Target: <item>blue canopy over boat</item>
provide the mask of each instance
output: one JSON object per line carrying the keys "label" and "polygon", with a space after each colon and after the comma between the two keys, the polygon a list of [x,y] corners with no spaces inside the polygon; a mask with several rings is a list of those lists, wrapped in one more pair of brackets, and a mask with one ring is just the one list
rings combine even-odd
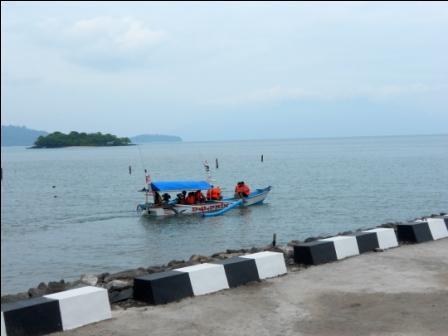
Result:
{"label": "blue canopy over boat", "polygon": [[160,181],[151,183],[151,189],[154,191],[164,191],[195,190],[206,190],[211,188],[211,185],[206,181]]}

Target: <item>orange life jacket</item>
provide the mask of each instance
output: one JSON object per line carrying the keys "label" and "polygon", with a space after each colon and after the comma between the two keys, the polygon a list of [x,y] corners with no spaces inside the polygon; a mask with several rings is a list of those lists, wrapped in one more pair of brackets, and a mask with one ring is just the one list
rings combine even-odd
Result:
{"label": "orange life jacket", "polygon": [[244,184],[242,185],[237,185],[235,189],[235,192],[238,193],[244,193],[248,195],[250,194],[250,190],[248,186]]}
{"label": "orange life jacket", "polygon": [[202,193],[200,191],[196,193],[195,197],[197,202],[200,203],[204,202],[205,200],[205,199]]}
{"label": "orange life jacket", "polygon": [[214,187],[216,188],[211,189],[211,199],[215,200],[219,200],[221,197],[221,191],[219,187]]}
{"label": "orange life jacket", "polygon": [[190,195],[185,199],[185,203],[191,205],[196,203],[196,199],[195,195]]}

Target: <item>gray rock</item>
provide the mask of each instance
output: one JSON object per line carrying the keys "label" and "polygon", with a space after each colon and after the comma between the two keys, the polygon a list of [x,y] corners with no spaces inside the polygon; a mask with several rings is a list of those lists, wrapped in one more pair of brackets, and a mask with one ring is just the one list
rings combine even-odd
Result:
{"label": "gray rock", "polygon": [[47,294],[49,291],[49,290],[48,286],[44,283],[43,282],[39,284],[37,288],[31,288],[28,290],[28,294],[30,298],[40,297]]}
{"label": "gray rock", "polygon": [[95,286],[98,282],[98,277],[92,274],[83,274],[80,279],[81,283],[91,286]]}
{"label": "gray rock", "polygon": [[20,293],[9,295],[5,295],[1,297],[1,304],[11,303],[16,302],[23,300],[29,299],[29,295],[28,292],[20,292]]}
{"label": "gray rock", "polygon": [[80,280],[75,280],[75,281],[67,283],[66,284],[66,290],[78,288],[84,287],[87,285]]}
{"label": "gray rock", "polygon": [[104,282],[104,279],[109,275],[111,274],[107,272],[106,273],[102,273],[97,275],[98,281],[98,283],[100,283]]}
{"label": "gray rock", "polygon": [[145,270],[150,274],[155,273],[162,272],[166,270],[166,267],[162,266],[152,266],[150,267],[149,267]]}
{"label": "gray rock", "polygon": [[135,277],[143,275],[148,274],[147,270],[143,268],[139,268],[137,269],[133,269],[120,272],[107,275],[104,279],[104,282],[107,283],[113,280],[133,279]]}
{"label": "gray rock", "polygon": [[128,288],[133,286],[133,280],[120,280],[116,279],[107,283],[105,287],[109,290],[113,290],[117,289],[122,290],[120,289]]}
{"label": "gray rock", "polygon": [[206,256],[200,255],[192,255],[189,260],[190,261],[194,263],[203,263],[211,261],[211,258]]}
{"label": "gray rock", "polygon": [[133,297],[133,287],[125,289],[118,291],[119,290],[109,292],[109,297],[110,303],[115,303],[120,302],[126,300],[132,299]]}
{"label": "gray rock", "polygon": [[66,289],[66,284],[64,280],[63,279],[58,282],[49,282],[48,285],[48,289],[47,294],[55,293],[63,291]]}

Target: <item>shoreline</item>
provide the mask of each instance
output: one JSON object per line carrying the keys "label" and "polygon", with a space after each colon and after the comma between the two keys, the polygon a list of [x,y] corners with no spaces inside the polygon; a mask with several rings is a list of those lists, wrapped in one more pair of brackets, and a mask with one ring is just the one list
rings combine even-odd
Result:
{"label": "shoreline", "polygon": [[368,253],[327,264],[296,271],[290,270],[287,275],[249,284],[230,290],[225,290],[212,294],[189,298],[159,306],[123,307],[112,305],[112,319],[107,320],[54,335],[83,336],[100,336],[115,335],[130,336],[142,334],[166,335],[217,335],[222,336],[245,335],[318,335],[322,336],[345,335],[380,335],[385,336],[402,335],[411,336],[422,335],[443,336],[448,328],[446,313],[448,309],[448,264],[446,258],[448,238],[419,244],[411,244],[377,253]]}
{"label": "shoreline", "polygon": [[[283,253],[288,270],[291,271],[309,267],[309,266],[295,264],[293,257],[293,245],[302,242],[297,240],[292,240],[285,245],[279,246],[271,244],[261,247],[257,247],[237,249],[228,249],[225,251],[217,252],[209,256],[199,255],[194,254],[187,260],[171,260],[167,264],[136,268],[125,270],[111,274],[107,272],[96,274],[83,274],[76,280],[67,282],[63,279],[57,281],[41,282],[35,287],[30,288],[26,291],[13,294],[5,294],[1,296],[1,304],[16,302],[21,300],[40,297],[44,295],[57,293],[66,290],[82,287],[87,285],[100,287],[108,290],[110,302],[125,307],[138,306],[141,304],[132,299],[132,291],[134,278],[143,275],[166,271],[207,262],[222,260],[237,256],[264,251],[271,251]],[[396,225],[402,222],[389,222],[376,227],[391,228],[396,229]],[[371,229],[372,228],[360,228],[356,230],[340,232],[336,235],[348,235],[362,230]],[[310,237],[303,241],[307,242],[330,237],[335,235],[328,235],[324,236]],[[416,218],[412,221],[438,216],[445,215],[444,212]],[[401,242],[400,245],[408,245]]]}

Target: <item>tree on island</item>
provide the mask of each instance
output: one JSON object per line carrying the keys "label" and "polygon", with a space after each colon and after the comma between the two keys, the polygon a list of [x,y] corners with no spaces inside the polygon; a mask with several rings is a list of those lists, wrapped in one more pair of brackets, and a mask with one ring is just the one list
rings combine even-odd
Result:
{"label": "tree on island", "polygon": [[68,134],[57,132],[52,133],[45,136],[40,136],[35,142],[33,148],[54,148],[74,146],[125,146],[131,144],[131,140],[127,137],[119,138],[117,136],[110,134],[102,134],[101,132],[86,134],[88,133],[80,133],[73,131]]}

